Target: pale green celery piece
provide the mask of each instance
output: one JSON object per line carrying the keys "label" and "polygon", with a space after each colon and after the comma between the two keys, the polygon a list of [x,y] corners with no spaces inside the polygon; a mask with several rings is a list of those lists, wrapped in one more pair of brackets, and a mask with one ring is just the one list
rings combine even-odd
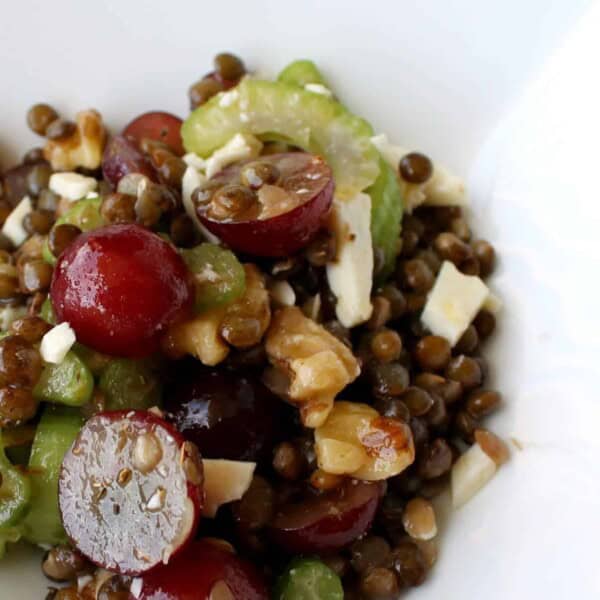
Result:
{"label": "pale green celery piece", "polygon": [[229,304],[241,297],[245,290],[245,272],[243,266],[232,252],[214,244],[205,243],[188,250],[182,250],[181,254],[189,269],[194,275],[195,293],[195,311],[200,312]]}
{"label": "pale green celery piece", "polygon": [[367,191],[372,201],[371,224],[372,240],[373,246],[381,248],[384,254],[384,267],[377,277],[379,281],[383,281],[393,270],[397,253],[403,209],[401,194],[396,175],[392,168],[384,159],[380,157],[380,173],[376,181]]}
{"label": "pale green celery piece", "polygon": [[[100,212],[102,200],[101,196],[95,198],[83,199],[75,202],[71,208],[55,222],[54,227],[65,223],[77,226],[83,231],[89,231],[103,226],[105,222]],[[53,265],[56,263],[56,259],[50,250],[46,239],[43,248],[43,257],[45,261]]]}
{"label": "pale green celery piece", "polygon": [[[274,134],[302,148],[323,156],[333,170],[336,187],[336,196],[341,199],[350,198],[374,183],[380,171],[379,156],[370,139],[373,134],[371,126],[364,120],[353,115],[339,103],[322,95],[303,90],[296,85],[279,82],[244,79],[235,89],[217,95],[195,110],[182,125],[182,136],[186,150],[206,157],[229,141],[237,133],[247,133],[255,135]],[[225,102],[225,94],[231,94]]]}
{"label": "pale green celery piece", "polygon": [[104,395],[107,410],[134,409],[146,409],[156,406],[160,406],[162,397],[162,389],[159,377],[146,361],[121,358],[111,360],[103,371],[99,381],[99,388]]}
{"label": "pale green celery piece", "polygon": [[56,318],[52,304],[49,295],[44,301],[41,307],[40,312],[40,317],[48,323],[52,325],[56,325]]}
{"label": "pale green celery piece", "polygon": [[75,352],[69,351],[60,364],[46,364],[40,378],[33,391],[35,398],[39,400],[69,406],[82,406],[89,401],[93,393],[94,381],[91,371]]}
{"label": "pale green celery piece", "polygon": [[327,84],[319,69],[313,61],[305,59],[301,59],[292,62],[283,69],[276,79],[281,82],[295,85],[300,87],[304,87],[308,84],[319,84],[327,87]]}
{"label": "pale green celery piece", "polygon": [[79,412],[72,408],[56,406],[47,406],[39,423],[32,447],[29,465],[30,478],[32,486],[31,507],[23,522],[24,539],[36,544],[58,544],[67,542],[67,538],[62,525],[58,503],[58,481],[63,458],[77,436],[83,424],[83,420]]}
{"label": "pale green celery piece", "polygon": [[0,428],[0,533],[7,528],[14,526],[19,522],[26,512],[29,507],[31,496],[31,484],[28,476],[10,462],[5,453],[2,437],[2,431]]}

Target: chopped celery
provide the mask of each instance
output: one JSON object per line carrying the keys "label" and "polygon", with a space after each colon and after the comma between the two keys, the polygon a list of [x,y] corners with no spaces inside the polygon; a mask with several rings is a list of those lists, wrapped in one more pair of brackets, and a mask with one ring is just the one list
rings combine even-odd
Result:
{"label": "chopped celery", "polygon": [[[235,89],[217,95],[194,111],[182,126],[182,136],[186,150],[205,157],[224,145],[237,133],[247,133],[258,135],[274,134],[298,146],[324,156],[334,172],[337,198],[349,198],[373,184],[380,171],[378,154],[370,140],[373,133],[371,126],[364,120],[351,114],[339,103],[322,95],[299,89],[297,85],[278,82],[244,79]],[[225,102],[225,94],[230,94]]]}
{"label": "chopped celery", "polygon": [[232,252],[214,244],[204,243],[192,249],[181,251],[182,256],[188,267],[193,274],[196,292],[195,301],[195,311],[200,312],[228,304],[241,297],[245,290],[245,272],[243,266]]}
{"label": "chopped celery", "polygon": [[0,429],[0,531],[6,528],[14,525],[23,517],[29,506],[31,495],[31,486],[29,478],[9,461],[5,454],[2,437],[2,432]]}
{"label": "chopped celery", "polygon": [[312,60],[301,59],[292,62],[283,69],[278,76],[277,80],[281,82],[296,85],[302,87],[308,84],[318,84],[327,86],[326,82],[318,68]]}
{"label": "chopped celery", "polygon": [[123,359],[112,359],[103,371],[99,381],[99,387],[105,398],[107,410],[132,409],[144,409],[161,405],[162,391],[159,377],[144,360]]}
{"label": "chopped celery", "polygon": [[61,521],[58,504],[58,482],[62,460],[79,432],[83,422],[79,412],[67,407],[48,406],[42,416],[34,440],[29,464],[29,468],[32,487],[31,508],[25,517],[23,524],[25,538],[33,543],[40,544],[57,544],[66,542],[66,536]]}
{"label": "chopped celery", "polygon": [[40,310],[40,317],[47,322],[52,325],[56,325],[56,318],[50,297],[48,296],[43,303]]}
{"label": "chopped celery", "polygon": [[400,189],[393,168],[381,157],[380,162],[380,174],[374,184],[367,191],[372,200],[371,227],[373,246],[383,250],[385,260],[383,268],[377,276],[379,281],[383,281],[392,271],[397,253],[399,235],[401,226],[402,212],[402,201]]}
{"label": "chopped celery", "polygon": [[[77,226],[83,231],[88,231],[100,227],[104,225],[104,220],[100,212],[100,208],[102,201],[100,197],[78,200],[69,210],[56,221],[54,227],[65,223]],[[46,239],[43,249],[43,257],[45,261],[51,264],[56,264],[56,259],[50,250]]]}
{"label": "chopped celery", "polygon": [[63,361],[59,364],[47,364],[44,369],[37,384],[34,389],[34,397],[38,400],[71,406],[81,406],[88,402],[92,396],[94,383],[92,373],[75,352],[69,351]]}

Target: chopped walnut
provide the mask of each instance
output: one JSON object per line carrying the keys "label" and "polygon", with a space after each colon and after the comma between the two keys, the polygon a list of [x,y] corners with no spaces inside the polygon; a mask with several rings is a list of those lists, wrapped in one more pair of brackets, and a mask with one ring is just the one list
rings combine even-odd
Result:
{"label": "chopped walnut", "polygon": [[107,135],[100,114],[94,110],[80,111],[76,116],[77,127],[72,135],[66,138],[57,140],[48,140],[43,150],[45,159],[49,161],[54,170],[72,170],[79,167],[91,169],[96,169],[100,166]]}
{"label": "chopped walnut", "polygon": [[187,354],[193,355],[206,365],[211,366],[217,365],[225,359],[229,353],[229,347],[222,338],[219,330],[224,314],[224,309],[220,308],[207,311],[188,321],[176,324],[170,328],[163,340],[162,344],[164,352],[171,358],[179,358]]}
{"label": "chopped walnut", "polygon": [[270,300],[264,276],[254,264],[244,264],[246,287],[243,296],[226,308],[224,317],[220,326],[220,332],[223,338],[231,345],[238,348],[249,348],[259,343],[268,327],[271,319]]}
{"label": "chopped walnut", "polygon": [[[298,307],[285,307],[277,312],[274,317],[266,339],[266,350],[270,361],[275,368],[276,372],[283,376],[278,379],[278,391],[281,396],[281,381],[287,379],[287,388],[283,398],[299,406],[303,424],[307,427],[318,427],[325,422],[333,406],[335,396],[359,375],[360,368],[356,358],[346,346],[323,327],[304,315]],[[272,371],[267,374],[266,384],[277,379]]]}
{"label": "chopped walnut", "polygon": [[345,474],[364,480],[376,480],[385,479],[397,475],[413,463],[415,454],[411,431],[408,425],[398,419],[382,417],[376,410],[365,404],[340,401],[335,404],[326,421],[315,432],[316,451],[319,468],[326,472],[340,475]]}

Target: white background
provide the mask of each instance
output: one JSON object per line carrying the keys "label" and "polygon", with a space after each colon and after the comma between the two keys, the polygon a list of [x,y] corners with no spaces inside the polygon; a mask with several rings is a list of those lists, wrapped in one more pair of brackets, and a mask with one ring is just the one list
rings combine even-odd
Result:
{"label": "white background", "polygon": [[[597,187],[600,91],[598,76],[600,4],[578,0],[479,1],[475,0],[279,2],[109,2],[5,0],[0,28],[0,66],[1,70],[0,159],[9,160],[37,142],[23,122],[28,105],[47,100],[65,112],[96,106],[116,128],[141,111],[163,108],[183,115],[187,110],[186,87],[210,68],[210,56],[224,48],[239,52],[251,67],[271,75],[292,58],[307,57],[317,61],[344,102],[399,144],[424,150],[468,177],[478,229],[496,245],[502,258],[493,284],[505,301],[499,332],[489,350],[495,385],[505,393],[506,407],[491,425],[505,436],[517,438],[524,447],[477,498],[457,513],[444,518],[441,559],[428,583],[411,596],[424,600],[485,598],[490,600],[525,599],[600,598],[597,540],[600,536],[600,395],[598,391],[600,348],[599,290],[600,256],[600,200]],[[20,554],[0,565],[0,600],[44,598],[36,562],[26,567]]]}

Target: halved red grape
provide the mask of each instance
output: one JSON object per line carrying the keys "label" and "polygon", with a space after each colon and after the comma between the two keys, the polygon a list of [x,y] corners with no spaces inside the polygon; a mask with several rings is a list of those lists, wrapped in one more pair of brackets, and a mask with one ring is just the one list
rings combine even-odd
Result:
{"label": "halved red grape", "polygon": [[116,411],[98,414],[87,421],[63,460],[59,482],[59,505],[65,531],[78,550],[96,565],[123,574],[137,574],[145,572],[163,563],[167,564],[192,538],[196,530],[203,501],[203,478],[202,463],[197,448],[187,441],[168,423],[151,413],[140,411]]}
{"label": "halved red grape", "polygon": [[321,553],[339,550],[366,532],[372,524],[384,487],[382,483],[373,483],[355,480],[348,480],[338,488],[321,496],[313,497],[303,502],[284,505],[277,513],[271,525],[271,536],[276,543],[292,553]]}
{"label": "halved red grape", "polygon": [[182,121],[179,117],[166,112],[156,111],[151,111],[138,116],[125,127],[122,133],[123,136],[132,141],[138,146],[144,138],[165,143],[175,152],[179,155],[184,155],[184,150],[180,132]]}
{"label": "halved red grape", "polygon": [[211,178],[205,192],[197,194],[197,213],[201,221],[209,230],[235,250],[258,256],[285,256],[295,252],[307,244],[314,236],[322,225],[332,203],[334,186],[331,169],[321,158],[304,152],[295,152],[265,156],[256,161],[248,161],[234,165]]}
{"label": "halved red grape", "polygon": [[264,582],[252,565],[244,561],[228,550],[210,541],[197,541],[167,566],[159,568],[143,576],[141,591],[134,596],[139,600],[267,600],[269,596]]}
{"label": "halved red grape", "polygon": [[103,155],[102,164],[102,169],[104,177],[115,189],[121,178],[130,173],[139,173],[144,175],[153,181],[157,181],[157,175],[150,163],[131,141],[122,135],[118,135],[111,138],[107,144]]}
{"label": "halved red grape", "polygon": [[153,233],[139,226],[127,224],[111,226],[90,231],[79,236],[61,255],[54,271],[50,293],[53,306],[59,322],[67,321],[75,331],[78,341],[96,350],[107,354],[129,357],[146,356],[158,350],[160,337],[170,324],[185,316],[191,311],[194,298],[193,287],[188,269],[174,247]]}
{"label": "halved red grape", "polygon": [[185,437],[196,444],[205,457],[235,460],[256,461],[271,453],[276,426],[279,420],[281,402],[255,377],[251,375],[204,370],[200,371],[196,368],[193,374],[167,392],[165,408],[171,414],[178,429]]}

